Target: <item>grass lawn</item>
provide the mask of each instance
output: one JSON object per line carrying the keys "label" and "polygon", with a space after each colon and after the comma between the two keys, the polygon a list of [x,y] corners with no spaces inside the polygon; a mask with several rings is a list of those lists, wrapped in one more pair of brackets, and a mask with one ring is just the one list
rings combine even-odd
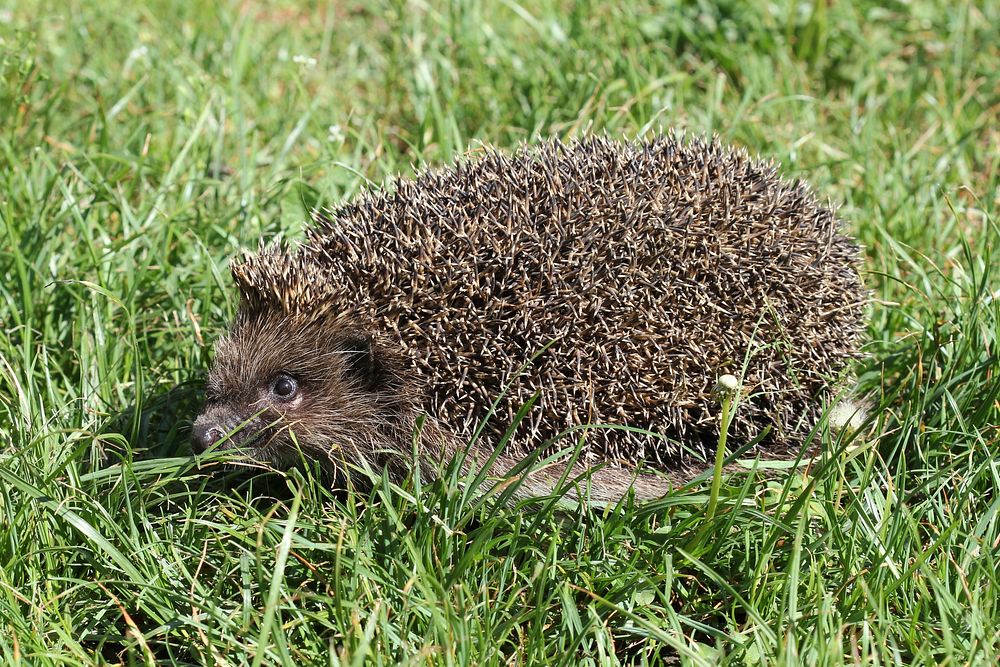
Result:
{"label": "grass lawn", "polygon": [[[1000,1],[687,2],[354,0],[182,2],[0,0],[0,658],[10,665],[148,664],[737,665],[995,665],[1000,655],[1000,237]],[[371,495],[333,494],[308,470],[249,480],[229,474],[219,457],[192,458],[187,440],[212,347],[236,307],[227,260],[264,239],[299,237],[311,211],[423,163],[443,164],[484,141],[504,148],[545,136],[569,137],[591,131],[631,137],[668,127],[711,134],[782,162],[785,174],[805,178],[834,202],[865,250],[864,277],[874,296],[860,387],[874,403],[865,428],[847,441],[823,432],[830,454],[807,469],[726,477],[714,516],[706,516],[708,483],[687,487],[651,504],[559,513],[549,501],[508,508],[468,498],[457,485],[379,484]]]}

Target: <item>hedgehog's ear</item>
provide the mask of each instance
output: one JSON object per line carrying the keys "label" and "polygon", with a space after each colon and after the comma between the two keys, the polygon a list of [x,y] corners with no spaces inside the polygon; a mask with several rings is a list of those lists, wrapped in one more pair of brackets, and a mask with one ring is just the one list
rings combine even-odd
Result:
{"label": "hedgehog's ear", "polygon": [[344,340],[340,348],[345,356],[345,366],[347,374],[359,382],[364,388],[372,390],[378,389],[382,385],[385,375],[383,366],[377,352],[374,342],[370,336],[359,333],[353,333]]}

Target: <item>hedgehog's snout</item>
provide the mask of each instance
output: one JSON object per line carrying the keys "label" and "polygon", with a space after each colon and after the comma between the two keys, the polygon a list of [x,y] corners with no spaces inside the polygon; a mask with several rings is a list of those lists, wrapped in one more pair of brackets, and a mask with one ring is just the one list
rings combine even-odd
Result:
{"label": "hedgehog's snout", "polygon": [[214,443],[222,439],[225,435],[221,428],[213,424],[204,422],[200,424],[201,418],[194,424],[192,435],[192,443],[195,453],[201,453],[205,451]]}
{"label": "hedgehog's snout", "polygon": [[244,420],[237,418],[218,406],[211,406],[204,410],[194,422],[192,430],[192,445],[195,453],[202,453],[218,443],[217,450],[227,450],[245,447],[257,439],[259,429],[254,428],[255,424],[247,424]]}

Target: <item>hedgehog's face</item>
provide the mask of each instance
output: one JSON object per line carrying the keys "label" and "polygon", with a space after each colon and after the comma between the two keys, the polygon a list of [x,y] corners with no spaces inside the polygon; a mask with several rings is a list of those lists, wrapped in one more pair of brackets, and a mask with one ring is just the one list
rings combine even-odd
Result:
{"label": "hedgehog's face", "polygon": [[283,467],[299,459],[301,454],[323,462],[339,458],[337,450],[365,448],[373,429],[386,418],[385,388],[393,379],[378,356],[371,338],[339,323],[319,322],[296,324],[285,317],[272,322],[258,319],[238,321],[230,333],[216,344],[216,358],[207,383],[206,404],[193,426],[194,446],[201,451],[214,445],[219,449],[235,449],[248,458]]}

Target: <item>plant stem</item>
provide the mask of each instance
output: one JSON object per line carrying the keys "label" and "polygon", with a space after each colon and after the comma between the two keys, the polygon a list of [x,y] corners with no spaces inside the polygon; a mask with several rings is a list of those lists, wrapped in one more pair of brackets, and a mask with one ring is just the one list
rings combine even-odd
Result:
{"label": "plant stem", "polygon": [[719,492],[721,487],[721,480],[723,465],[726,453],[726,446],[728,431],[731,420],[731,410],[734,398],[732,394],[723,394],[720,434],[717,448],[709,503],[706,513],[706,518],[710,519],[714,517],[717,508]]}

